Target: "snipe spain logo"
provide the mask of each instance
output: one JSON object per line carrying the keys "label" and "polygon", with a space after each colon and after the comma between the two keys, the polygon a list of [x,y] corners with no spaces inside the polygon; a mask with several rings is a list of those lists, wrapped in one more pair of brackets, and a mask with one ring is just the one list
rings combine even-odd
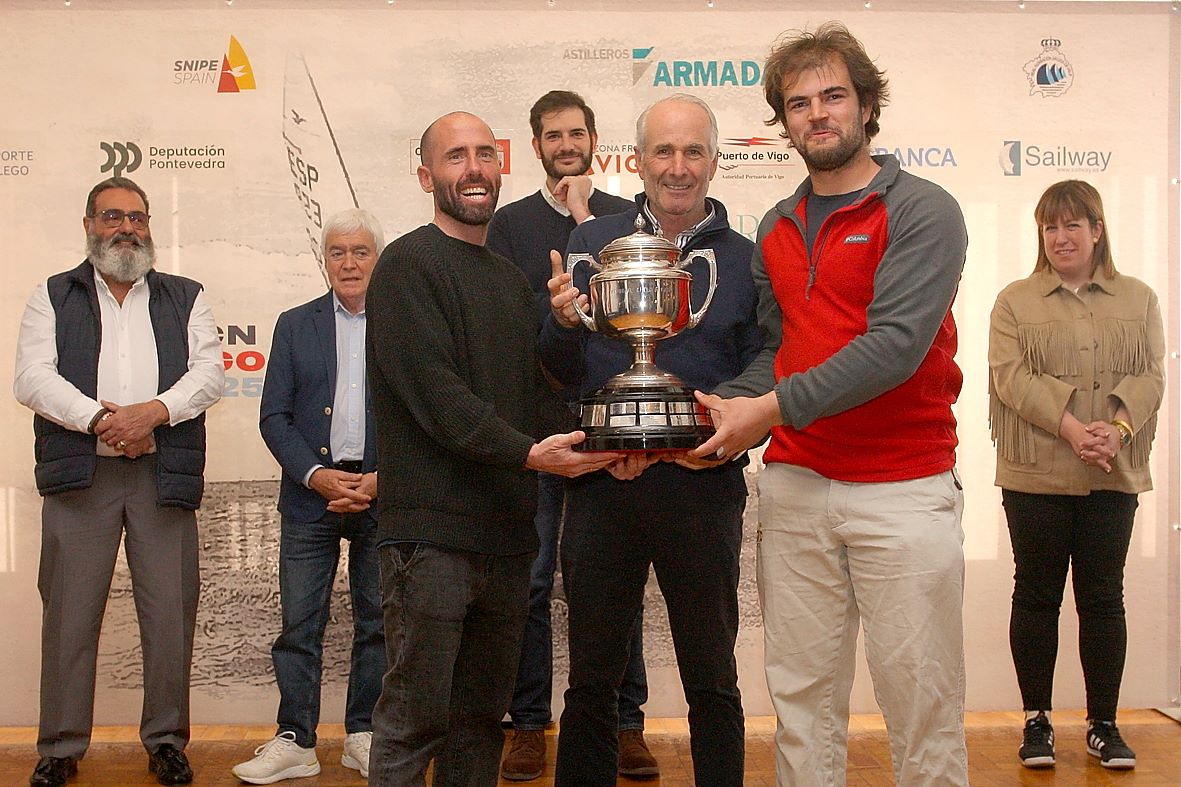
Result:
{"label": "snipe spain logo", "polygon": [[252,67],[244,49],[235,37],[231,35],[226,53],[223,55],[219,85],[217,93],[235,93],[243,91],[256,89],[254,74]]}

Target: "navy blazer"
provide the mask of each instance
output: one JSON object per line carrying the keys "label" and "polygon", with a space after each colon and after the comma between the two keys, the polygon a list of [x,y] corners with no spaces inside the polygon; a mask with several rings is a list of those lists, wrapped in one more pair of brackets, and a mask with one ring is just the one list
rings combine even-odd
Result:
{"label": "navy blazer", "polygon": [[[330,435],[337,369],[336,327],[332,292],[282,313],[276,323],[260,406],[260,431],[265,443],[283,469],[278,506],[283,519],[301,522],[315,522],[323,517],[327,509],[327,501],[301,481],[314,465],[332,466]],[[375,420],[367,387],[366,394],[366,434],[362,467],[364,472],[376,472]],[[376,499],[365,513],[376,520]]]}

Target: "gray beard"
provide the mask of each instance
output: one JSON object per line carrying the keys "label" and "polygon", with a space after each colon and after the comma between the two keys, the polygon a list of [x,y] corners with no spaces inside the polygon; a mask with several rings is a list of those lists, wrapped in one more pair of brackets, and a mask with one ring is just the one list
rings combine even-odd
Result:
{"label": "gray beard", "polygon": [[121,238],[120,234],[113,236],[105,242],[101,241],[97,235],[88,234],[87,241],[88,258],[94,267],[103,275],[121,283],[132,284],[154,267],[155,257],[154,244],[149,236],[142,241],[140,246],[127,249],[115,249],[114,244]]}

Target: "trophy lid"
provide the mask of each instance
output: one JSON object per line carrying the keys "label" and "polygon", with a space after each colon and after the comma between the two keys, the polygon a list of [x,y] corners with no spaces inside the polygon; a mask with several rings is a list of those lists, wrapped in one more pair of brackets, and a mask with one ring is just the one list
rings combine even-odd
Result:
{"label": "trophy lid", "polygon": [[644,269],[666,269],[676,267],[681,255],[681,249],[672,242],[644,231],[644,218],[642,212],[637,215],[635,222],[636,231],[629,235],[621,237],[611,242],[600,251],[599,256],[601,263],[608,268]]}

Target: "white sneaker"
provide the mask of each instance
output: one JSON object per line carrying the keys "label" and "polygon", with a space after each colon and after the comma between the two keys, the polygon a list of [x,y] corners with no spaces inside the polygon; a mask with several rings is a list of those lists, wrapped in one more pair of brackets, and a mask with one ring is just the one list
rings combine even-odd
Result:
{"label": "white sneaker", "polygon": [[242,781],[251,784],[270,784],[282,780],[316,775],[320,773],[320,766],[316,757],[315,748],[302,748],[295,743],[295,732],[284,731],[268,742],[255,749],[255,757],[249,761],[234,766],[231,770],[232,774]]}
{"label": "white sneaker", "polygon": [[367,778],[369,774],[369,768],[370,750],[372,738],[372,732],[348,733],[344,743],[341,764],[345,767],[360,771],[361,776]]}

